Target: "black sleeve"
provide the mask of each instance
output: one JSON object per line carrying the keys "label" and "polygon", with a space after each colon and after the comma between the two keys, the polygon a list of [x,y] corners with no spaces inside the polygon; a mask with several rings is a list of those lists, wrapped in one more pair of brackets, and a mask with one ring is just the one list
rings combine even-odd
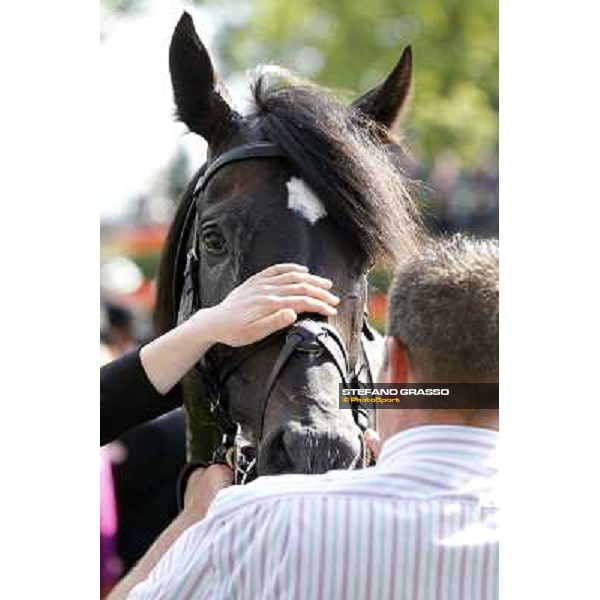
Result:
{"label": "black sleeve", "polygon": [[180,385],[176,385],[168,394],[162,395],[157,391],[149,380],[142,366],[138,348],[103,366],[100,370],[101,428],[100,442],[102,446],[111,441],[132,427],[174,410],[181,405],[181,390]]}

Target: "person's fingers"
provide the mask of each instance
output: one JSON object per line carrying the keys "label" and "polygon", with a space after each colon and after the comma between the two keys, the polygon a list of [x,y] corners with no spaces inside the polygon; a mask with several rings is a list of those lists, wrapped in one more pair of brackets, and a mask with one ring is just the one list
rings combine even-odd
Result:
{"label": "person's fingers", "polygon": [[279,296],[309,296],[323,301],[331,305],[335,306],[339,304],[340,300],[338,297],[327,290],[307,282],[301,282],[274,287],[269,290],[270,294],[275,294]]}
{"label": "person's fingers", "polygon": [[192,501],[196,491],[202,484],[203,478],[207,468],[201,468],[199,467],[192,472],[189,476],[186,485],[186,489],[184,495],[184,505],[188,505]]}
{"label": "person's fingers", "polygon": [[218,490],[230,486],[233,482],[234,475],[232,469],[226,465],[220,464],[213,464],[206,469],[203,475],[207,483],[213,487],[213,489]]}
{"label": "person's fingers", "polygon": [[312,285],[326,289],[330,289],[333,285],[332,281],[326,278],[318,276],[308,272],[290,271],[271,276],[263,282],[269,285],[278,285],[298,283],[306,282]]}
{"label": "person's fingers", "polygon": [[318,313],[327,316],[333,316],[337,314],[337,310],[325,302],[321,300],[305,296],[272,296],[269,300],[271,308],[291,308],[297,313],[309,312]]}
{"label": "person's fingers", "polygon": [[268,267],[252,276],[250,279],[262,279],[272,277],[284,273],[291,272],[304,273],[308,272],[308,267],[294,263],[280,263]]}
{"label": "person's fingers", "polygon": [[194,471],[189,477],[184,498],[184,505],[187,511],[192,513],[198,518],[202,518],[218,492],[232,484],[234,477],[233,471],[228,466],[219,464],[214,464],[205,469],[201,468]]}
{"label": "person's fingers", "polygon": [[293,324],[297,318],[297,314],[292,308],[283,308],[253,322],[248,329],[248,334],[252,341],[261,339],[279,330],[287,327]]}
{"label": "person's fingers", "polygon": [[208,487],[218,489],[229,486],[233,481],[233,471],[227,465],[219,464],[213,464],[205,468],[200,467],[194,470],[188,478],[187,489],[194,489],[196,488],[203,489]]}
{"label": "person's fingers", "polygon": [[188,487],[192,487],[198,483],[203,477],[207,469],[202,467],[197,467],[199,468],[194,469],[192,473],[189,475],[187,483]]}
{"label": "person's fingers", "polygon": [[378,459],[381,449],[380,435],[374,430],[369,428],[364,432],[364,438],[366,446],[371,452],[376,459]]}

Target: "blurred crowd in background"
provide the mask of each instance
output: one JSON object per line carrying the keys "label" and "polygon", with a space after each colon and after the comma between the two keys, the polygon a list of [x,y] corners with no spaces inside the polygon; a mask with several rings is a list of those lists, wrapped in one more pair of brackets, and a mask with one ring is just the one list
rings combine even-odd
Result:
{"label": "blurred crowd in background", "polygon": [[[275,62],[335,91],[341,98],[353,99],[377,83],[393,67],[405,46],[411,43],[414,56],[414,100],[401,131],[413,163],[412,177],[419,182],[416,193],[429,229],[437,233],[464,231],[479,236],[498,237],[498,0],[373,0],[365,3],[354,0],[307,0],[292,3],[287,0],[101,0],[101,86],[104,111],[103,121],[101,203],[101,287],[100,294],[101,364],[151,338],[156,273],[161,250],[178,198],[205,155],[205,143],[189,135],[174,121],[167,58],[169,37],[182,10],[190,12],[234,100],[247,91],[245,72],[258,64]],[[163,512],[165,525],[176,511],[174,496],[162,499],[160,486],[172,480],[185,458],[182,453],[161,461],[165,466],[153,490],[137,490],[119,464],[139,460],[136,469],[141,472],[153,457],[135,457],[134,445],[125,440],[102,459],[114,462],[117,495],[114,513],[120,524],[114,552],[120,559],[105,567],[107,582],[132,565],[158,531],[144,529],[144,516],[134,509],[139,494],[156,495],[148,511]],[[384,330],[390,272],[378,265],[371,273],[370,315],[374,325]],[[183,436],[181,424],[174,424],[164,435]]]}

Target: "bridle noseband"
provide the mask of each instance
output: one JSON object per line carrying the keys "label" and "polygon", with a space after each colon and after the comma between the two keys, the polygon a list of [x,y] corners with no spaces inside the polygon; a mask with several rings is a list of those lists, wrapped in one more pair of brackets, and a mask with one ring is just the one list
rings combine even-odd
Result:
{"label": "bridle noseband", "polygon": [[[236,483],[244,483],[256,477],[257,449],[243,440],[240,424],[233,421],[227,410],[226,385],[230,377],[259,349],[285,338],[283,345],[272,367],[267,380],[263,397],[257,443],[263,439],[265,419],[269,399],[282,372],[295,353],[311,354],[316,357],[324,353],[328,355],[337,368],[344,386],[357,385],[362,371],[366,368],[368,377],[372,378],[367,352],[363,351],[365,362],[358,367],[358,360],[352,365],[344,341],[334,327],[314,317],[303,317],[287,329],[276,333],[257,343],[238,350],[228,365],[217,364],[210,351],[198,361],[195,368],[203,383],[208,396],[210,411],[223,435],[221,443],[214,452],[212,462],[227,464],[234,469]],[[283,151],[276,145],[269,142],[256,142],[240,146],[226,152],[202,167],[184,221],[175,257],[176,269],[180,263],[182,250],[193,230],[192,245],[186,256],[181,298],[177,297],[176,277],[173,283],[173,306],[179,305],[178,321],[184,320],[200,308],[199,287],[198,212],[194,214],[198,199],[214,175],[222,168],[235,162],[263,158],[287,158]],[[362,433],[368,427],[368,414],[362,406],[353,404],[352,408],[354,419]],[[363,441],[363,467],[368,461]],[[364,318],[363,329],[369,327]]]}

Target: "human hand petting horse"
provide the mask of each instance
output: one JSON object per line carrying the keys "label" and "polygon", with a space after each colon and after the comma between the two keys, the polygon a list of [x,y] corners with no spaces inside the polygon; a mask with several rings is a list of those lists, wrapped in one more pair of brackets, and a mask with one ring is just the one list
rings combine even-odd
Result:
{"label": "human hand petting horse", "polygon": [[162,394],[166,394],[193,366],[210,347],[217,343],[238,347],[256,342],[281,329],[290,326],[300,313],[317,313],[326,317],[335,315],[339,298],[329,291],[332,285],[331,280],[311,274],[305,266],[290,263],[273,265],[249,278],[227,295],[223,301],[209,308],[201,308],[185,322],[143,347],[139,353],[145,371],[152,384]]}

